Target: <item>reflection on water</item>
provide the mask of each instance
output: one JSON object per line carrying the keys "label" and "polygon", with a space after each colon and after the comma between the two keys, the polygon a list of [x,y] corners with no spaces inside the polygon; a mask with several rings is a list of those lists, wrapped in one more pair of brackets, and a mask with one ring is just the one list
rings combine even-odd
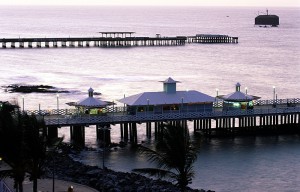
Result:
{"label": "reflection on water", "polygon": [[[190,187],[197,188],[209,189],[219,191],[298,191],[300,188],[300,157],[300,135],[286,135],[284,136],[248,137],[227,138],[201,139],[202,144],[199,151],[198,158],[194,165],[195,171],[195,177]],[[128,172],[135,168],[150,167],[155,165],[150,165],[145,157],[137,153],[136,149],[128,145],[124,148],[116,148],[107,153],[105,159],[105,166],[117,171]],[[91,165],[102,166],[102,151],[99,149],[95,151],[83,151],[75,158],[86,164]],[[144,144],[150,146],[154,145],[153,140],[147,140]],[[197,136],[192,138],[199,139]]]}

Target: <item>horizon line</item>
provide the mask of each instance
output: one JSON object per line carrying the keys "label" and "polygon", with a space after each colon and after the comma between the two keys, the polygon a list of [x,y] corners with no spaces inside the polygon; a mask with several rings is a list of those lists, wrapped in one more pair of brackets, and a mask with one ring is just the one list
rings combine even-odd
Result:
{"label": "horizon line", "polygon": [[89,7],[95,6],[100,7],[266,7],[285,8],[300,8],[300,5],[292,6],[286,5],[288,6],[283,6],[273,5],[269,6],[261,5],[110,5],[92,4],[87,5],[85,4],[76,4],[72,5],[68,4],[0,4],[2,6],[13,6],[18,7],[27,6],[31,6],[38,7],[36,6],[53,7],[63,6],[66,7],[76,7],[80,6]]}

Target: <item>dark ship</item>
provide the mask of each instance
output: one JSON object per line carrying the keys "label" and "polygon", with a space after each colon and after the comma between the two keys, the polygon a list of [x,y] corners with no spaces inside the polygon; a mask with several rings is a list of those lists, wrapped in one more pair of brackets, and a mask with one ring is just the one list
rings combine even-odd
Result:
{"label": "dark ship", "polygon": [[268,26],[277,27],[279,24],[279,17],[276,15],[270,15],[269,16],[268,11],[267,9],[267,14],[265,15],[258,15],[255,19],[255,25],[263,26],[267,27]]}

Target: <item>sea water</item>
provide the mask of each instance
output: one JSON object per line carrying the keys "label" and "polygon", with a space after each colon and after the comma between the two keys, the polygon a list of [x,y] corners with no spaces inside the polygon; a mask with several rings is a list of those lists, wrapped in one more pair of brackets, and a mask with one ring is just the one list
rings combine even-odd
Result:
{"label": "sea water", "polygon": [[[97,32],[124,31],[135,31],[134,36],[154,36],[159,33],[163,36],[190,36],[198,34],[221,34],[239,37],[239,44],[188,44],[184,46],[162,47],[102,48],[95,47],[85,48],[48,48],[0,49],[0,86],[6,86],[10,84],[51,85],[71,92],[59,95],[59,109],[72,108],[64,103],[81,100],[87,96],[87,90],[91,87],[97,92],[102,93],[99,99],[116,102],[123,97],[147,91],[162,91],[162,81],[169,77],[181,82],[177,84],[177,90],[196,90],[214,96],[219,88],[219,94],[227,94],[233,92],[238,81],[242,85],[241,89],[248,88],[248,94],[259,96],[263,99],[272,99],[275,89],[278,99],[299,98],[300,44],[300,8],[270,8],[268,13],[280,16],[280,25],[276,27],[264,27],[254,26],[254,19],[259,11],[263,11],[266,7],[68,7],[37,7],[0,7],[0,38],[51,37],[96,37],[101,35]],[[196,174],[191,187],[209,189],[220,191],[299,191],[300,141],[299,136],[279,136],[277,137],[258,137],[227,139],[214,139],[203,142],[195,168]],[[56,94],[30,94],[10,93],[0,89],[0,100],[21,103],[24,96],[24,109],[30,109],[52,109],[57,107]],[[115,170],[129,171],[133,168],[149,166],[145,159],[129,147],[109,153],[106,162],[108,167]],[[94,152],[83,152],[78,158],[89,165],[101,165],[101,153]],[[95,127],[91,126],[86,128],[86,144],[91,147],[97,147]],[[144,125],[138,125],[138,142],[154,143],[146,139]],[[118,126],[112,126],[112,142],[120,142],[120,135]],[[59,130],[59,135],[65,135],[65,140],[69,141],[69,129],[64,127]]]}

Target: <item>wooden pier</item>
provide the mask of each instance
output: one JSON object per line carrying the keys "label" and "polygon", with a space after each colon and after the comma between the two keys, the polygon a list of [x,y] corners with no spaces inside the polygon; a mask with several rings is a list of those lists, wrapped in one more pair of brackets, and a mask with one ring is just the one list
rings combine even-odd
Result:
{"label": "wooden pier", "polygon": [[202,34],[198,34],[195,36],[191,36],[187,37],[188,44],[189,43],[238,43],[238,37],[231,37],[227,35],[220,35]]}
{"label": "wooden pier", "polygon": [[[156,114],[150,112],[143,115],[130,115],[126,113],[126,108],[120,107],[107,108],[108,113],[105,115],[96,115],[76,114],[76,111],[71,109],[44,111],[46,110],[29,111],[25,111],[29,114],[38,114],[43,117],[46,123],[48,137],[57,137],[58,127],[70,127],[70,132],[71,140],[84,143],[85,139],[85,128],[94,125],[96,128],[97,139],[101,140],[105,137],[106,143],[110,143],[110,129],[111,125],[119,126],[121,140],[125,142],[138,143],[137,132],[137,124],[144,124],[147,137],[151,139],[152,129],[154,127],[154,134],[156,138],[160,133],[161,124],[167,122],[174,124],[189,125],[194,128],[194,132],[210,137],[221,136],[228,136],[232,137],[240,135],[280,134],[291,133],[296,133],[300,134],[300,99],[285,99],[286,103],[278,101],[267,100],[257,101],[254,109],[242,110],[225,110],[219,107],[214,107],[213,111],[201,112],[189,110],[184,112],[178,111],[173,111]],[[218,106],[218,103],[213,106]]]}
{"label": "wooden pier", "polygon": [[79,37],[57,38],[4,38],[0,39],[0,48],[55,48],[62,47],[60,48],[73,47],[100,47],[104,48],[125,47],[150,46],[182,46],[186,44],[186,42],[191,43],[238,43],[238,37],[231,37],[224,35],[206,35],[186,36],[166,37],[162,37],[159,33],[154,37],[134,37],[132,36],[134,32],[100,32],[101,37]]}

